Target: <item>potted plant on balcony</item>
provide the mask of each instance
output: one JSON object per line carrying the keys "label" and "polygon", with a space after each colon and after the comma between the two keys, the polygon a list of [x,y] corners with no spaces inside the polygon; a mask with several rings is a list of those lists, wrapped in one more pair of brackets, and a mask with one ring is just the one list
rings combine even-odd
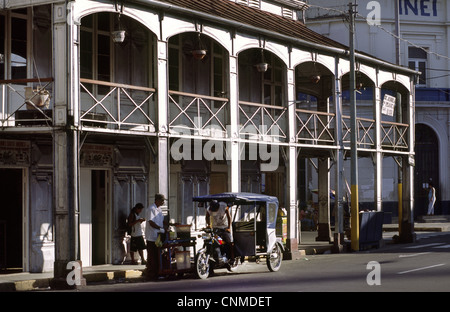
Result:
{"label": "potted plant on balcony", "polygon": [[44,88],[38,87],[35,90],[31,87],[25,87],[25,93],[26,103],[27,109],[31,110],[35,110],[37,107],[40,108],[46,109],[49,107],[50,101],[50,92]]}

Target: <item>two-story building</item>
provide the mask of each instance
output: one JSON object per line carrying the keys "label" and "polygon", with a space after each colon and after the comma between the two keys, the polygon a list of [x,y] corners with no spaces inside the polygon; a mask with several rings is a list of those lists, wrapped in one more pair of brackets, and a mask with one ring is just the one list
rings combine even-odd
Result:
{"label": "two-story building", "polygon": [[[449,161],[450,115],[449,95],[450,88],[449,63],[450,35],[448,21],[450,14],[449,2],[440,0],[420,1],[407,0],[391,1],[382,0],[376,1],[358,1],[358,15],[356,25],[356,49],[387,61],[418,70],[422,73],[416,82],[415,103],[415,172],[414,176],[415,200],[415,219],[427,214],[427,194],[426,187],[429,182],[433,183],[437,192],[435,214],[450,215],[450,165]],[[343,43],[348,43],[347,31],[342,21],[347,13],[349,1],[330,1],[308,0],[310,7],[305,15],[308,27],[323,35]],[[397,171],[383,171],[383,199],[386,210],[392,210],[396,200],[395,194],[391,192],[398,180]],[[370,186],[370,180],[365,183]]]}
{"label": "two-story building", "polygon": [[[344,195],[342,166],[350,151],[350,122],[341,98],[349,87],[349,47],[309,30],[301,21],[306,7],[303,1],[157,0],[110,1],[106,0],[17,0],[2,2],[0,13],[0,104],[0,195],[3,203],[0,209],[1,230],[7,235],[4,266],[35,272],[54,270],[55,278],[65,278],[67,262],[80,259],[84,266],[123,262],[126,252],[124,244],[125,218],[135,203],[151,204],[155,193],[163,193],[168,199],[165,210],[175,222],[192,224],[192,232],[204,226],[204,209],[193,205],[191,196],[228,191],[244,191],[276,195],[287,214],[287,256],[294,257],[301,239],[298,224],[298,194],[303,187],[305,158],[316,165],[319,178],[320,239],[331,238],[329,187],[333,177],[337,178],[336,196],[339,206]],[[404,211],[405,224],[411,224],[413,139],[414,83],[416,72],[357,52],[359,81],[372,89],[371,101],[364,111],[371,115],[358,115],[358,146],[361,156],[372,156],[376,186],[373,200],[381,203],[381,154],[402,159]],[[384,94],[394,95],[401,103],[402,118],[380,116]]]}

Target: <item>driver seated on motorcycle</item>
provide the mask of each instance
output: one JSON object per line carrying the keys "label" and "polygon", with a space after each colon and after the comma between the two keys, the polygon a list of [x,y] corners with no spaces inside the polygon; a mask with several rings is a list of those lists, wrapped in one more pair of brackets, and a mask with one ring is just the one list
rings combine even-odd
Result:
{"label": "driver seated on motorcycle", "polygon": [[219,234],[222,238],[226,244],[226,248],[225,248],[227,256],[229,259],[229,263],[234,264],[234,254],[233,241],[231,233],[231,216],[229,208],[225,202],[218,202],[214,199],[206,211],[206,223],[208,227],[219,230]]}

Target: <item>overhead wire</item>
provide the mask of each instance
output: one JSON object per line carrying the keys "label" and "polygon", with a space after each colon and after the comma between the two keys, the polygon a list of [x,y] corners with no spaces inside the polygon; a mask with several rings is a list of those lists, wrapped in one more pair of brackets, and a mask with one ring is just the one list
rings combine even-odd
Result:
{"label": "overhead wire", "polygon": [[[412,41],[406,39],[396,35],[396,34],[388,30],[380,24],[369,24],[369,27],[377,27],[396,39],[405,42],[410,46],[417,48],[423,51],[428,55],[433,55],[436,57],[445,59],[450,61],[450,57],[438,53],[430,50],[412,42]],[[325,7],[318,5],[308,4],[309,7],[320,9],[331,12],[335,12],[340,13],[343,21],[349,22],[348,16],[349,12],[343,10],[336,7]],[[430,80],[435,79],[442,78],[450,76],[450,74],[446,75],[431,77],[426,78],[426,80]],[[445,94],[450,95],[450,93],[448,90],[444,90],[438,87],[437,90]],[[361,18],[367,21],[367,17],[364,16],[356,11],[356,16]],[[450,71],[445,69],[440,69],[426,68],[427,70],[446,71]],[[346,23],[344,23],[346,27],[348,27]]]}
{"label": "overhead wire", "polygon": [[[377,24],[369,24],[370,27],[376,27],[382,30],[393,37],[397,39],[405,42],[412,46],[422,50],[423,51],[428,54],[431,55],[449,60],[450,60],[450,57],[438,53],[430,50],[419,45],[418,45],[411,41],[396,35],[396,34],[388,30],[382,26]],[[345,17],[348,15],[348,11],[344,11],[341,9],[329,7],[324,7],[319,5],[309,4],[307,6],[312,7],[328,11],[341,13],[343,15],[344,19],[348,19]],[[367,17],[366,17],[361,14],[357,12],[356,11],[356,16],[365,19],[363,20],[367,20]]]}

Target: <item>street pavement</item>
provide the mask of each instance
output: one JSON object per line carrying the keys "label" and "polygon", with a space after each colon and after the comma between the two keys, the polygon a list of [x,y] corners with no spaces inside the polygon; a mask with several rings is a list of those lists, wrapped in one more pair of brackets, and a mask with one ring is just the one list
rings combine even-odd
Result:
{"label": "street pavement", "polygon": [[[323,308],[324,304],[332,306],[337,303],[327,295],[315,298],[306,293],[324,294],[324,292],[337,293],[339,297],[357,292],[358,301],[361,293],[397,292],[420,293],[420,299],[425,299],[425,293],[440,293],[450,291],[449,277],[450,273],[449,259],[450,245],[450,232],[420,232],[416,243],[394,244],[385,244],[383,248],[374,248],[353,252],[306,255],[294,261],[283,261],[281,269],[274,273],[269,271],[264,260],[259,263],[246,261],[233,272],[229,272],[225,269],[216,270],[213,277],[203,280],[197,279],[191,273],[180,277],[162,278],[155,282],[140,282],[136,279],[123,282],[101,283],[63,292],[70,294],[94,294],[107,293],[109,298],[115,297],[117,293],[126,293],[139,300],[143,292],[148,300],[163,301],[171,312],[182,306],[176,304],[181,300],[180,305],[184,304],[183,312],[190,298],[212,298],[214,311],[223,311],[230,307],[222,301],[231,298],[245,299],[251,297],[271,297],[270,310],[278,311],[282,307],[290,308],[294,304],[305,309],[305,302],[314,303],[312,308]],[[368,301],[358,302],[358,306],[372,307],[377,303],[384,303],[383,308],[390,300],[385,301],[378,295],[369,297],[363,294]],[[49,291],[49,293],[63,293],[60,291]]]}
{"label": "street pavement", "polygon": [[[109,283],[131,281],[143,281],[142,273],[145,268],[143,265],[96,265],[98,266],[86,267],[83,268],[83,278],[85,278],[87,284]],[[53,272],[39,273],[32,273],[26,272],[5,274],[3,271],[0,275],[0,292],[13,291],[25,291],[50,289],[50,282],[53,277]],[[327,254],[331,253],[332,244],[328,242],[316,242],[317,232],[313,231],[301,231],[301,242],[299,245],[300,257],[304,258],[308,255],[321,254]],[[450,223],[421,223],[415,225],[415,229],[418,239],[435,235],[444,232],[450,232]],[[383,239],[384,243],[379,250],[390,244],[394,235],[398,234],[398,228],[394,225],[384,225]]]}

